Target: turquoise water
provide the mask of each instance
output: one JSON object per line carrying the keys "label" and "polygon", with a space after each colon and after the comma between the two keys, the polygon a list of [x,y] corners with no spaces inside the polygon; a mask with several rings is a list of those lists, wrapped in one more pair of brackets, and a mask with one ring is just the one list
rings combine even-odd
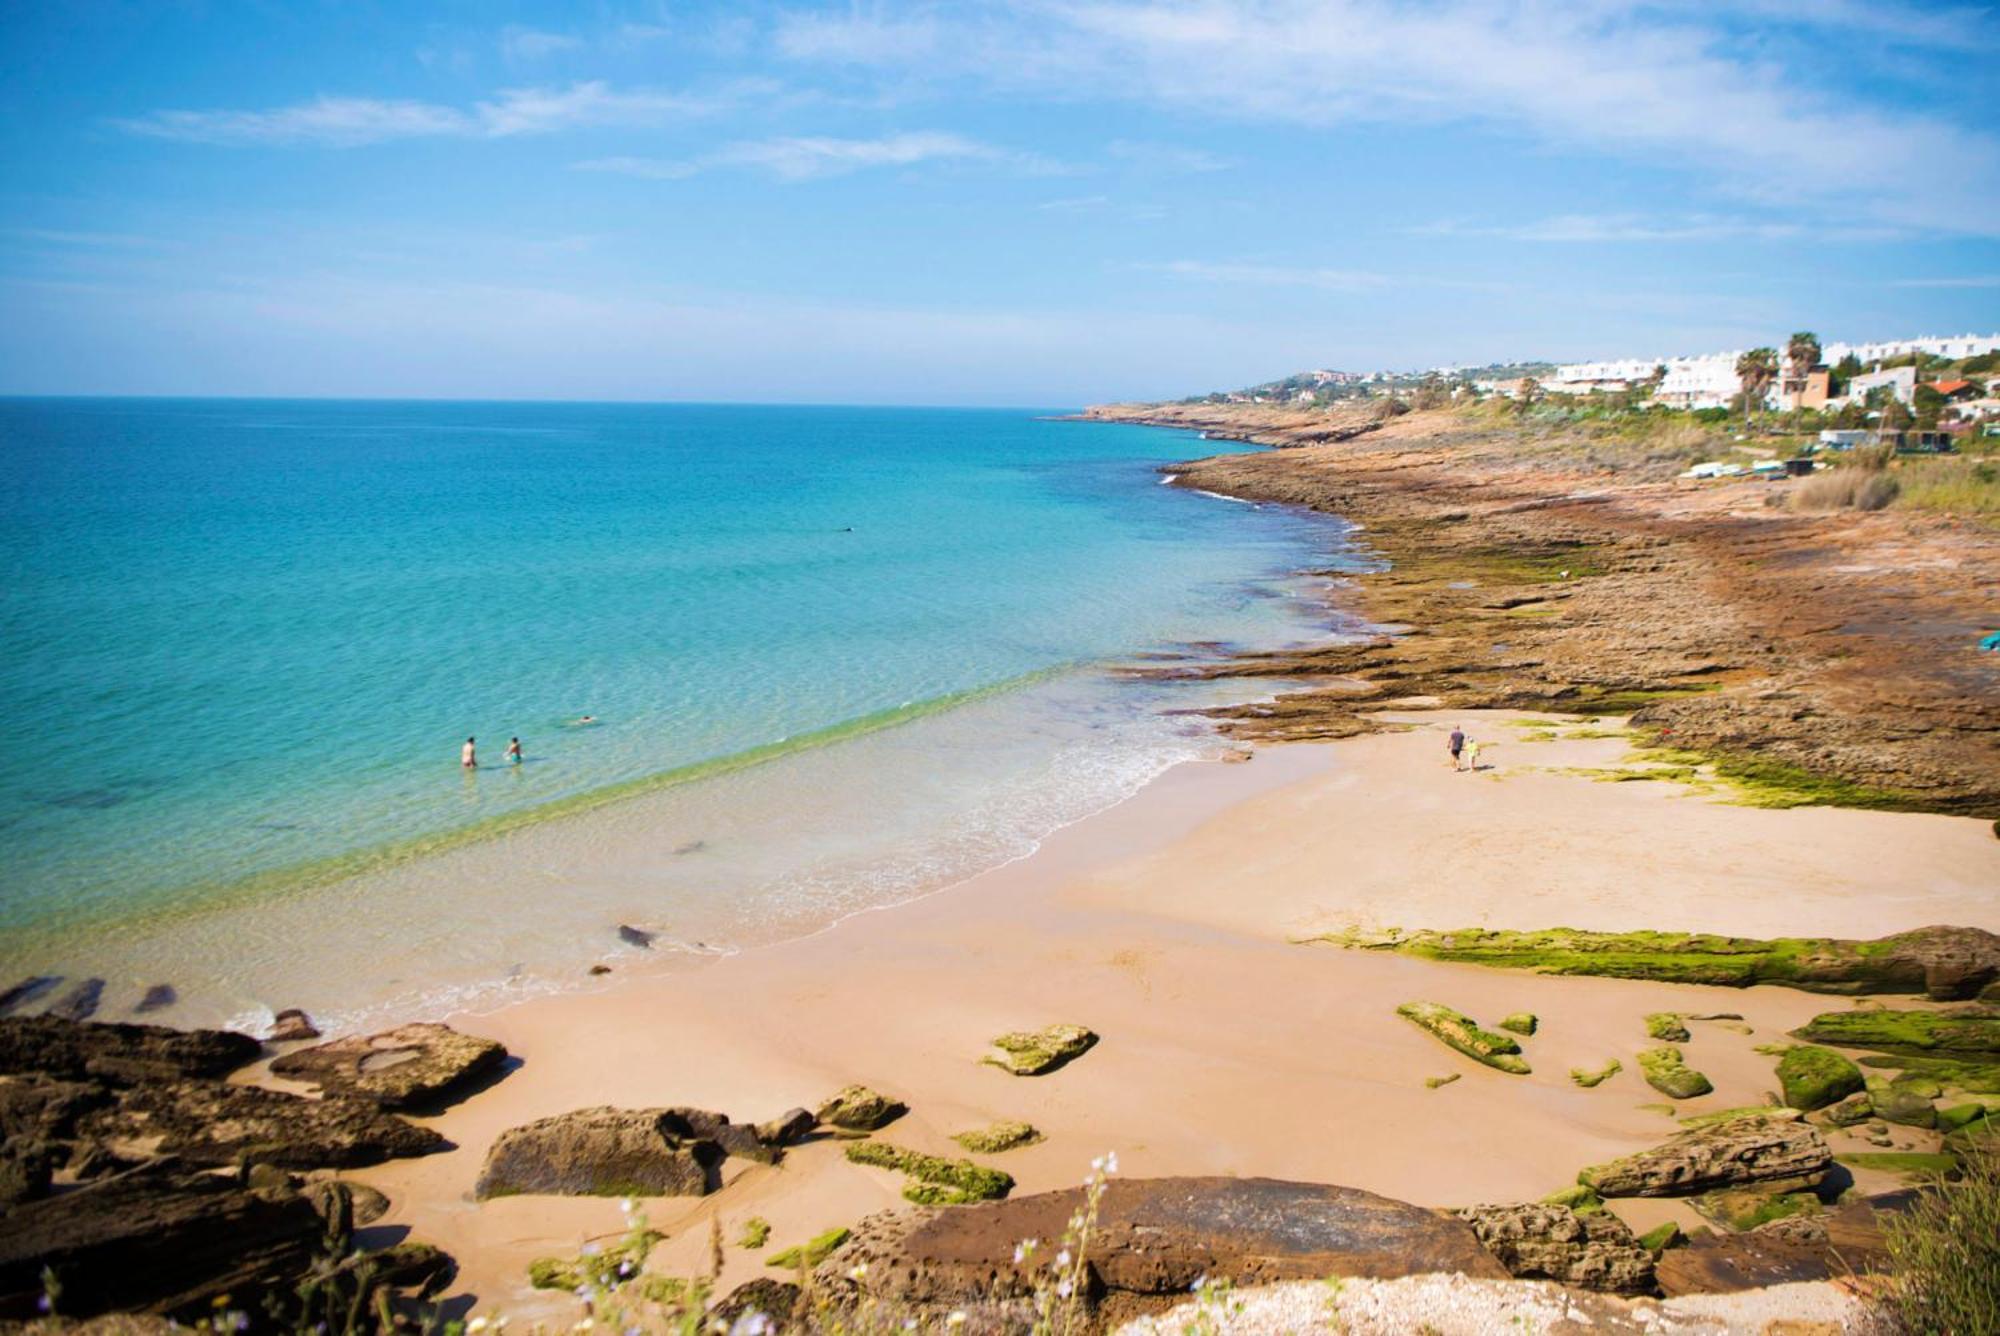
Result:
{"label": "turquoise water", "polygon": [[[14,723],[0,785],[5,959],[40,968],[96,968],[91,943],[139,920],[228,908],[237,913],[676,781],[715,787],[746,760],[772,766],[813,745],[845,756],[884,726],[964,734],[964,745],[910,769],[913,810],[955,796],[917,823],[946,843],[1023,784],[1047,784],[1041,755],[984,763],[975,750],[1049,730],[1049,755],[1086,735],[1134,763],[1021,824],[989,857],[1122,792],[1188,737],[1186,724],[1159,731],[1159,692],[1118,687],[1101,664],[1180,642],[1293,640],[1309,632],[1292,575],[1336,546],[1326,523],[1156,486],[1161,465],[1231,447],[1139,427],[1049,421],[1014,411],[397,402],[0,400],[0,550],[9,579],[0,626],[0,683]],[[892,810],[866,860],[868,877],[916,884],[889,866],[934,861]],[[736,793],[728,820],[784,827],[796,792]],[[849,814],[838,838],[868,845],[867,817]],[[458,748],[476,735],[482,768],[462,773]],[[765,883],[789,874],[767,858],[755,870]],[[741,860],[715,884],[744,885]],[[502,764],[516,734],[526,763]]]}

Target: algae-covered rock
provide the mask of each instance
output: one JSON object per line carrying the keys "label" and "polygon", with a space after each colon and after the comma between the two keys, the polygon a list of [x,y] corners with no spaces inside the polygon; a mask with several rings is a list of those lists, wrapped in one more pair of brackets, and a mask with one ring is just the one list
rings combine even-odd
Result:
{"label": "algae-covered rock", "polygon": [[875,1141],[852,1143],[845,1153],[851,1162],[899,1171],[918,1181],[905,1187],[903,1194],[907,1199],[922,1205],[955,1205],[1004,1197],[1015,1185],[1012,1176],[1002,1171],[980,1166],[969,1160],[950,1160]]}
{"label": "algae-covered rock", "polygon": [[858,1084],[845,1087],[820,1106],[816,1115],[818,1121],[844,1131],[865,1132],[877,1130],[907,1112],[907,1105]]}
{"label": "algae-covered rock", "polygon": [[1667,1046],[1639,1053],[1638,1060],[1642,1073],[1652,1087],[1674,1099],[1689,1099],[1710,1093],[1714,1087],[1703,1074],[1686,1066],[1679,1048]]}
{"label": "algae-covered rock", "polygon": [[1571,1079],[1579,1086],[1585,1088],[1593,1088],[1622,1071],[1622,1063],[1616,1059],[1611,1059],[1598,1069],[1573,1068],[1570,1072]]}
{"label": "algae-covered rock", "polygon": [[723,1150],[713,1141],[683,1139],[673,1131],[677,1123],[666,1109],[630,1110],[600,1107],[550,1117],[503,1131],[489,1149],[474,1192],[479,1199],[518,1194],[632,1196],[704,1195],[716,1187]]}
{"label": "algae-covered rock", "polygon": [[1648,1038],[1669,1043],[1689,1042],[1691,1034],[1687,1028],[1680,1013],[1665,1012],[1648,1014],[1644,1019]]}
{"label": "algae-covered rock", "polygon": [[462,1094],[474,1084],[500,1070],[508,1053],[497,1041],[462,1034],[441,1023],[413,1023],[370,1036],[352,1036],[283,1055],[270,1064],[273,1075],[314,1085],[330,1094],[345,1094],[372,1100],[388,1110],[432,1103]]}
{"label": "algae-covered rock", "polygon": [[1505,1017],[1498,1022],[1498,1028],[1524,1036],[1533,1036],[1538,1030],[1538,1018],[1534,1013],[1520,1012]]}
{"label": "algae-covered rock", "polygon": [[1528,1074],[1532,1068],[1520,1057],[1520,1045],[1510,1037],[1482,1029],[1468,1017],[1440,1004],[1418,1001],[1397,1007],[1397,1014],[1411,1021],[1453,1049],[1486,1065],[1511,1074]]}
{"label": "algae-covered rock", "polygon": [[1527,932],[1476,929],[1399,932],[1370,937],[1332,933],[1322,939],[1352,948],[1390,950],[1419,957],[1557,974],[1578,974],[1741,987],[1766,983],[1831,993],[1924,993],[1936,1000],[1971,999],[2000,984],[2000,936],[1977,928],[1934,926],[1871,941],[1818,938],[1757,939],[1661,932],[1601,933],[1561,928]]}
{"label": "algae-covered rock", "polygon": [[1908,1076],[1926,1076],[1946,1086],[1969,1093],[2000,1095],[2000,1062],[1987,1063],[1938,1058],[1872,1053],[1861,1056],[1858,1061],[1862,1067],[1875,1069],[1888,1068],[1898,1069]]}
{"label": "algae-covered rock", "polygon": [[1061,1067],[1087,1051],[1098,1042],[1099,1036],[1084,1026],[1058,1023],[1036,1031],[1004,1033],[993,1041],[995,1053],[982,1060],[1019,1076],[1042,1075]]}
{"label": "algae-covered rock", "polygon": [[1967,1055],[1978,1057],[2000,1057],[2000,1007],[1974,1006],[1935,1011],[1876,1009],[1823,1013],[1792,1033],[1798,1038],[1850,1048],[1866,1048],[1888,1053]]}
{"label": "algae-covered rock", "polygon": [[1659,1146],[1581,1172],[1578,1180],[1606,1197],[1695,1195],[1725,1187],[1790,1180],[1802,1184],[1818,1182],[1832,1164],[1832,1153],[1818,1130],[1802,1120],[1739,1119],[1679,1133]]}
{"label": "algae-covered rock", "polygon": [[1684,1241],[1684,1236],[1678,1222],[1668,1221],[1639,1236],[1637,1240],[1638,1245],[1652,1253],[1657,1254],[1677,1245]]}
{"label": "algae-covered rock", "polygon": [[1796,1121],[1802,1116],[1801,1111],[1789,1107],[1767,1106],[1745,1106],[1685,1117],[1679,1120],[1682,1126],[1689,1128],[1709,1127],[1746,1119],[1763,1120]]}
{"label": "algae-covered rock", "polygon": [[767,1266],[793,1271],[802,1269],[810,1271],[849,1239],[851,1231],[845,1227],[837,1227],[821,1234],[802,1244],[780,1251],[767,1259]]}
{"label": "algae-covered rock", "polygon": [[1653,1256],[1639,1245],[1628,1226],[1609,1212],[1582,1214],[1547,1204],[1477,1206],[1454,1213],[1469,1224],[1481,1243],[1517,1278],[1550,1280],[1600,1292],[1635,1294],[1650,1292],[1653,1286]]}
{"label": "algae-covered rock", "polygon": [[1828,1125],[1836,1127],[1851,1127],[1865,1122],[1874,1116],[1873,1103],[1868,1094],[1864,1091],[1849,1096],[1824,1110],[1820,1116]]}
{"label": "algae-covered rock", "polygon": [[1937,1124],[1941,1131],[1949,1132],[1966,1126],[1971,1123],[1990,1116],[1990,1111],[1986,1106],[1979,1104],[1963,1104],[1936,1110]]}
{"label": "algae-covered rock", "polygon": [[1937,1093],[1937,1086],[1927,1082],[1913,1084],[1900,1081],[1886,1082],[1879,1079],[1869,1082],[1868,1092],[1876,1117],[1891,1123],[1922,1128],[1934,1128],[1937,1124],[1937,1115],[1933,1101]]}
{"label": "algae-covered rock", "polygon": [[954,1135],[952,1139],[963,1148],[974,1153],[996,1154],[1037,1143],[1044,1139],[1042,1134],[1030,1124],[1017,1121],[1000,1121],[985,1128],[970,1130]]}
{"label": "algae-covered rock", "polygon": [[1819,1212],[1821,1204],[1816,1195],[1807,1191],[1774,1191],[1769,1186],[1761,1188],[1730,1188],[1703,1194],[1694,1199],[1692,1205],[1705,1219],[1737,1232],[1744,1232],[1780,1219]]}
{"label": "algae-covered rock", "polygon": [[1455,1082],[1461,1079],[1461,1073],[1454,1073],[1426,1078],[1424,1083],[1427,1089],[1437,1089]]}
{"label": "algae-covered rock", "polygon": [[1786,1104],[1796,1109],[1811,1111],[1831,1105],[1863,1089],[1865,1085],[1863,1073],[1852,1061],[1830,1049],[1808,1045],[1791,1048],[1781,1057],[1776,1070]]}
{"label": "algae-covered rock", "polygon": [[762,1249],[768,1241],[771,1231],[769,1222],[760,1217],[753,1216],[743,1222],[737,1241],[737,1247],[753,1251]]}
{"label": "algae-covered rock", "polygon": [[1579,1183],[1558,1190],[1540,1199],[1542,1205],[1562,1207],[1581,1215],[1604,1211],[1605,1205],[1602,1197],[1592,1187]]}

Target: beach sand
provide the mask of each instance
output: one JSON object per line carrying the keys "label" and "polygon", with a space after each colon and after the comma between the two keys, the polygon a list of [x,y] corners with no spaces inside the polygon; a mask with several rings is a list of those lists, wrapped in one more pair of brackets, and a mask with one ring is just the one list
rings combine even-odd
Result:
{"label": "beach sand", "polygon": [[[1578,1168],[1654,1144],[1677,1129],[1635,1069],[1649,1011],[1740,1012],[1751,1032],[1699,1021],[1684,1052],[1717,1088],[1681,1114],[1763,1102],[1774,1060],[1753,1050],[1845,1000],[1774,988],[1740,990],[1527,975],[1296,942],[1302,935],[1356,926],[1658,928],[1754,934],[1875,936],[1937,922],[2000,929],[2000,845],[1985,822],[1953,817],[1824,809],[1775,811],[1729,806],[1670,783],[1601,783],[1565,770],[1619,765],[1627,748],[1617,737],[1531,742],[1507,712],[1383,715],[1401,728],[1330,744],[1264,748],[1250,764],[1183,765],[1120,806],[1055,834],[1036,855],[901,908],[860,915],[804,940],[451,1022],[505,1042],[521,1065],[501,1082],[432,1120],[457,1149],[352,1175],[386,1190],[395,1204],[378,1233],[438,1243],[462,1264],[457,1291],[518,1316],[573,1316],[574,1300],[527,1289],[526,1263],[623,1229],[616,1200],[517,1197],[476,1204],[469,1194],[488,1144],[505,1127],[583,1107],[693,1105],[759,1121],[858,1081],[907,1101],[913,1110],[880,1138],[923,1151],[961,1156],[949,1135],[1005,1118],[1031,1121],[1048,1140],[982,1161],[1010,1171],[1026,1193],[1077,1183],[1094,1157],[1115,1149],[1127,1176],[1227,1173],[1341,1183],[1436,1207],[1535,1198],[1572,1182]],[[678,1276],[702,1272],[713,1216],[730,1241],[723,1287],[772,1271],[732,1241],[748,1217],[772,1223],[771,1252],[900,1202],[898,1177],[845,1162],[836,1139],[796,1147],[776,1168],[728,1161],[726,1186],[712,1197],[645,1202],[651,1224],[668,1232],[649,1269]],[[1526,1078],[1491,1071],[1451,1052],[1393,1012],[1414,998],[1444,1002],[1488,1023],[1523,1009],[1541,1016]],[[1058,1022],[1083,1023],[1103,1036],[1098,1048],[1050,1076],[1020,1079],[978,1062],[994,1034]],[[1452,774],[1443,737],[1455,722],[1491,743],[1480,773]],[[1633,1224],[1696,1219],[1683,1203],[1619,1203]],[[1590,1091],[1566,1073],[1617,1057],[1626,1071]],[[1898,1128],[1898,1146],[1929,1135]]]}

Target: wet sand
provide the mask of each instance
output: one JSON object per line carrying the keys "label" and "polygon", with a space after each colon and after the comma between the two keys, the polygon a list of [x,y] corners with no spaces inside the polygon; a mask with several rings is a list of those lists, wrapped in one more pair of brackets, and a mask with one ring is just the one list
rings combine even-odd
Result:
{"label": "wet sand", "polygon": [[[507,1126],[590,1105],[694,1105],[757,1121],[860,1081],[911,1104],[883,1140],[958,1157],[949,1135],[1004,1118],[1033,1122],[1045,1143],[980,1160],[1012,1172],[1024,1193],[1073,1184],[1109,1149],[1128,1175],[1226,1173],[1336,1182],[1437,1206],[1538,1197],[1573,1180],[1577,1168],[1653,1144],[1676,1129],[1635,1069],[1648,1011],[1741,1012],[1751,1033],[1703,1022],[1683,1050],[1717,1087],[1681,1114],[1762,1102],[1774,1061],[1753,1048],[1846,1001],[1781,989],[1728,990],[1585,978],[1555,979],[1299,943],[1296,938],[1343,927],[1496,925],[1872,936],[1938,922],[2000,929],[2000,847],[1985,822],[1958,817],[1820,809],[1769,811],[1727,806],[1668,783],[1600,783],[1565,770],[1618,765],[1627,749],[1617,738],[1529,743],[1507,724],[1521,713],[1385,715],[1402,728],[1328,744],[1264,748],[1250,764],[1193,763],[1171,772],[1126,803],[1056,834],[1036,855],[910,905],[857,916],[813,937],[589,993],[539,999],[451,1023],[504,1041],[522,1064],[502,1082],[431,1121],[458,1149],[357,1174],[395,1199],[381,1227],[442,1245],[462,1263],[458,1292],[521,1317],[573,1315],[574,1301],[527,1288],[526,1263],[622,1229],[615,1200],[516,1198],[476,1204],[469,1195],[487,1144]],[[897,1176],[845,1162],[839,1141],[816,1140],[772,1168],[728,1161],[726,1187],[709,1197],[645,1202],[651,1224],[669,1233],[648,1269],[683,1276],[702,1270],[714,1215],[730,1241],[724,1287],[767,1273],[762,1256],[901,1201]],[[1459,1057],[1393,1013],[1409,999],[1442,1001],[1489,1023],[1514,1010],[1538,1013],[1542,1032],[1524,1043],[1534,1074],[1506,1076]],[[1097,1049],[1050,1076],[1020,1079],[978,1062],[994,1034],[1058,1022],[1086,1024],[1103,1036]],[[1454,722],[1497,744],[1479,774],[1452,774],[1442,740]],[[1573,1085],[1567,1071],[1618,1057],[1627,1070],[1591,1091]],[[1633,1224],[1695,1219],[1683,1204],[1619,1206]],[[774,1226],[764,1253],[732,1245],[751,1215]]]}

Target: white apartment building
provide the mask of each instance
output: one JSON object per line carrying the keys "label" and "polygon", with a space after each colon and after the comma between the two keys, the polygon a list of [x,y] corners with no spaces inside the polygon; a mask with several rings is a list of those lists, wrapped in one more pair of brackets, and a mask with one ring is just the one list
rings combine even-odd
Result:
{"label": "white apartment building", "polygon": [[[1660,365],[1667,372],[1653,399],[1664,406],[1687,409],[1726,407],[1741,390],[1736,365],[1742,349],[1706,355],[1585,362],[1558,366],[1547,379],[1549,388],[1565,393],[1621,390],[1649,378]],[[1822,348],[1822,362],[1832,364],[1851,354],[1866,365],[1915,352],[1956,359],[2000,350],[2000,333],[1985,335],[1932,336],[1863,344],[1831,343]],[[1848,393],[1857,400],[1876,385],[1887,385],[1907,404],[1914,395],[1914,371],[1902,367],[1901,372],[1855,378]],[[1783,339],[1768,344],[1779,352],[1780,374],[1766,393],[1766,407],[1782,408]]]}
{"label": "white apartment building", "polygon": [[1916,384],[1916,369],[1910,365],[1863,374],[1853,377],[1845,387],[1844,400],[1859,403],[1864,402],[1870,392],[1877,388],[1888,387],[1896,399],[1907,405],[1913,404]]}
{"label": "white apartment building", "polygon": [[1986,335],[1966,334],[1955,336],[1922,336],[1918,338],[1895,341],[1859,344],[1835,343],[1825,345],[1822,352],[1823,361],[1832,364],[1851,354],[1865,365],[1915,352],[1952,359],[1976,356],[1993,351],[2000,351],[2000,333]]}

